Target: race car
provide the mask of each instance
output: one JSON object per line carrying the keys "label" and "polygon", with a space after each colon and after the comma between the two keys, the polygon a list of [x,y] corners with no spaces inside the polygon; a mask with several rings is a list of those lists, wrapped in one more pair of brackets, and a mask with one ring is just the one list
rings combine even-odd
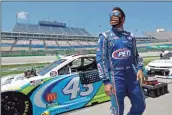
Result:
{"label": "race car", "polygon": [[154,75],[157,77],[168,78],[172,78],[172,52],[168,52],[160,56],[160,59],[152,61],[147,64],[146,69],[147,70],[149,74]]}
{"label": "race car", "polygon": [[58,114],[72,110],[92,105],[92,104],[99,103],[106,101],[110,99],[104,92],[104,87],[100,79],[98,74],[96,61],[95,54],[90,54],[86,55],[73,55],[61,58],[49,65],[42,69],[43,70],[35,71],[34,69],[24,72],[26,73],[6,77],[1,79],[1,107],[2,115],[53,115]]}

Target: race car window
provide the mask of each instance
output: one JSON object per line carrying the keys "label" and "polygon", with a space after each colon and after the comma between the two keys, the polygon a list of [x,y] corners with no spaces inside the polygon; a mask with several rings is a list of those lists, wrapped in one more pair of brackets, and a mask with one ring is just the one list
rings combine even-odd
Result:
{"label": "race car window", "polygon": [[67,65],[63,67],[64,68],[59,69],[58,74],[59,75],[69,74],[69,66]]}
{"label": "race car window", "polygon": [[79,59],[74,60],[72,63],[71,67],[74,68],[81,66],[81,58],[77,58]]}
{"label": "race car window", "polygon": [[76,59],[69,64],[71,71],[72,72],[77,72],[79,67],[81,66],[82,62],[81,63],[81,58],[77,58],[79,59]]}
{"label": "race car window", "polygon": [[172,53],[170,53],[172,52],[168,53],[161,57],[161,59],[170,59],[172,57]]}
{"label": "race car window", "polygon": [[38,74],[42,76],[46,74],[46,73],[50,71],[65,61],[67,60],[65,59],[60,59],[47,66],[38,72]]}
{"label": "race car window", "polygon": [[90,58],[84,58],[84,66],[87,65],[92,64],[90,63],[94,63],[92,62],[96,59]]}
{"label": "race car window", "polygon": [[97,69],[96,59],[94,58],[84,58],[84,64],[83,68],[84,68],[86,69],[82,71],[88,71],[92,70]]}

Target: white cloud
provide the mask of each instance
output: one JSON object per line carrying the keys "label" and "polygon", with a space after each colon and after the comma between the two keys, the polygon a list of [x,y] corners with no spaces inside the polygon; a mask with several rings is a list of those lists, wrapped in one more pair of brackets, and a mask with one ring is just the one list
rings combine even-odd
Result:
{"label": "white cloud", "polygon": [[18,12],[17,14],[17,18],[22,19],[23,19],[27,20],[28,16],[28,13],[26,12],[20,11],[22,12]]}

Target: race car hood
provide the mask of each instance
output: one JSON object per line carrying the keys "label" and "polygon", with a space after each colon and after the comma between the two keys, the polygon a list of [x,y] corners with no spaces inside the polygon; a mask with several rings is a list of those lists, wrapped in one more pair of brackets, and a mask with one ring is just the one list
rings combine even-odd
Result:
{"label": "race car hood", "polygon": [[13,75],[2,78],[1,83],[1,91],[3,92],[9,90],[7,91],[11,91],[22,90],[25,86],[29,85],[33,85],[37,83],[42,83],[42,81],[44,78],[48,78],[45,76],[35,76],[30,78],[26,78],[25,79],[24,74],[16,74],[18,75]]}
{"label": "race car hood", "polygon": [[172,61],[169,59],[163,59],[165,60],[161,59],[159,60],[155,60],[149,63],[148,62],[148,66],[162,67],[172,67]]}
{"label": "race car hood", "polygon": [[1,78],[1,91],[2,91],[11,90],[9,91],[19,90],[20,88],[30,82],[24,77],[24,74],[18,74],[16,75],[12,75]]}

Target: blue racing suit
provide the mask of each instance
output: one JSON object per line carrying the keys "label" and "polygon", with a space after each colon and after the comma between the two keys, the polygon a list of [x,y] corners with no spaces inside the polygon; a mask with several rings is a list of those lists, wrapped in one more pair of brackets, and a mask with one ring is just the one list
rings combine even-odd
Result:
{"label": "blue racing suit", "polygon": [[99,75],[105,85],[111,83],[114,89],[112,92],[116,91],[111,96],[111,101],[112,105],[111,107],[112,115],[123,115],[124,111],[124,97],[127,95],[131,101],[132,106],[128,115],[142,115],[145,109],[145,100],[140,84],[137,80],[136,74],[139,69],[143,70],[143,63],[140,63],[138,59],[139,59],[139,57],[136,46],[136,41],[132,34],[132,33],[124,31],[125,30],[119,31],[117,30],[112,28],[112,29],[106,32],[99,35],[99,39],[97,48],[96,53],[96,58]]}

